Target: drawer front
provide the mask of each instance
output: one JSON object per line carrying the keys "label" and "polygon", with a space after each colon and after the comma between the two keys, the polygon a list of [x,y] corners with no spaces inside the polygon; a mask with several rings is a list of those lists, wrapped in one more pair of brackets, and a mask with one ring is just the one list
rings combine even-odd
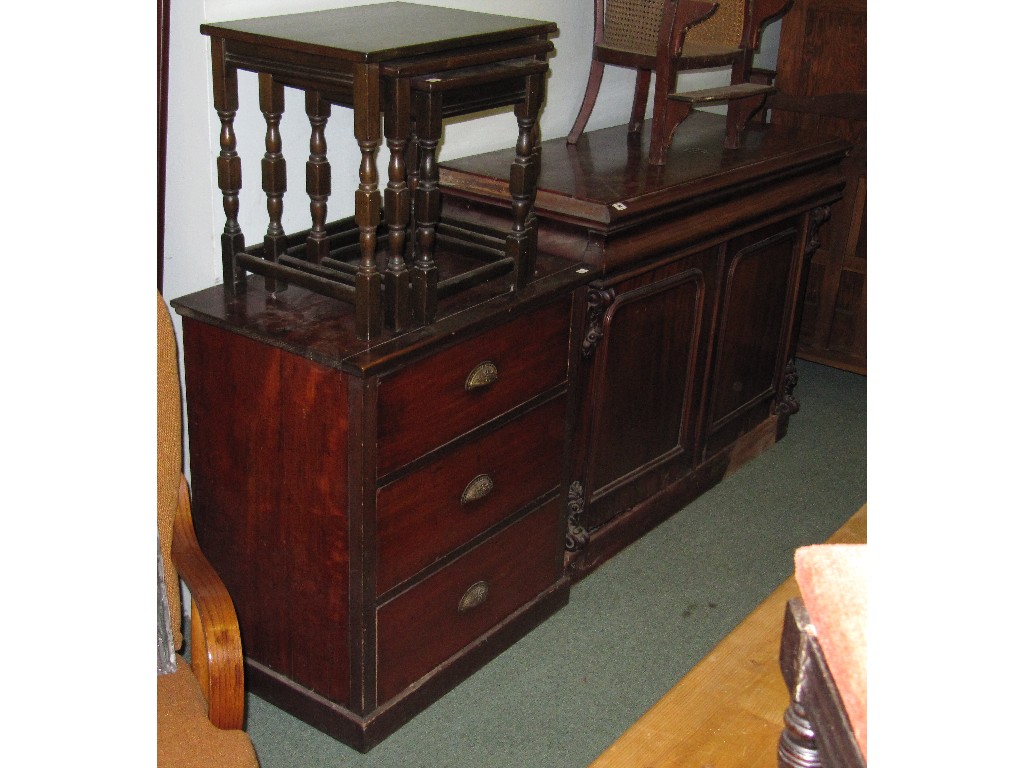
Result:
{"label": "drawer front", "polygon": [[502,520],[537,497],[554,489],[560,481],[565,434],[566,398],[562,395],[533,410],[496,431],[470,442],[379,490],[377,506],[377,595],[381,594]]}
{"label": "drawer front", "polygon": [[378,399],[378,476],[387,473],[566,380],[570,298],[565,297],[503,325],[429,357],[380,380]]}
{"label": "drawer front", "polygon": [[399,595],[378,609],[377,618],[378,634],[378,705],[390,699],[553,585],[562,575],[562,551],[564,532],[560,530],[560,499],[555,499],[462,556],[413,588]]}

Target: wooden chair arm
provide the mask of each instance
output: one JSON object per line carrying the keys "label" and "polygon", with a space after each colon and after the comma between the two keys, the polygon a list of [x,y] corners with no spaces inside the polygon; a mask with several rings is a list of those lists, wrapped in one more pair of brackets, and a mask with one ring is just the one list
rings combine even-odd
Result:
{"label": "wooden chair arm", "polygon": [[188,486],[183,473],[179,481],[178,506],[173,526],[172,558],[191,594],[192,601],[191,664],[209,705],[209,719],[217,727],[223,729],[242,729],[244,713],[244,663],[237,615],[226,587],[200,548],[193,524]]}
{"label": "wooden chair arm", "polygon": [[701,0],[669,0],[666,4],[659,40],[659,61],[665,57],[661,53],[666,50],[670,52],[672,58],[680,56],[686,34],[689,29],[711,17],[718,10],[719,2],[705,2]]}
{"label": "wooden chair arm", "polygon": [[757,50],[760,46],[761,37],[764,29],[768,24],[785,15],[792,7],[794,0],[751,0],[750,8],[747,17],[747,23],[743,29],[744,46],[752,50]]}

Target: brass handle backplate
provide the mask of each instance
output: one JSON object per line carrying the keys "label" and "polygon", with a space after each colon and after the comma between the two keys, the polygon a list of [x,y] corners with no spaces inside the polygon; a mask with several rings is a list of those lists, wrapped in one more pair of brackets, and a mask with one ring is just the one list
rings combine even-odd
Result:
{"label": "brass handle backplate", "polygon": [[473,478],[466,486],[461,496],[461,503],[464,505],[483,499],[491,493],[494,487],[494,481],[488,474],[482,474]]}
{"label": "brass handle backplate", "polygon": [[465,390],[470,391],[489,386],[497,380],[498,376],[498,369],[495,363],[491,361],[484,361],[475,366],[470,372],[465,381]]}
{"label": "brass handle backplate", "polygon": [[463,613],[471,610],[479,606],[486,601],[489,593],[489,587],[486,581],[479,581],[470,586],[463,595],[458,606],[458,612]]}

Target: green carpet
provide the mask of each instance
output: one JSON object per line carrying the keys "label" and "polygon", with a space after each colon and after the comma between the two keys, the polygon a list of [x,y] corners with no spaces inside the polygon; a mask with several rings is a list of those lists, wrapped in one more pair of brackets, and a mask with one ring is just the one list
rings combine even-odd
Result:
{"label": "green carpet", "polygon": [[312,766],[386,766],[398,768],[578,768],[589,764],[791,573],[794,548],[825,540],[866,501],[866,378],[801,361],[797,394],[803,408],[791,419],[788,436],[573,587],[567,607],[364,756],[254,696],[248,696],[248,728],[263,768],[308,768]]}

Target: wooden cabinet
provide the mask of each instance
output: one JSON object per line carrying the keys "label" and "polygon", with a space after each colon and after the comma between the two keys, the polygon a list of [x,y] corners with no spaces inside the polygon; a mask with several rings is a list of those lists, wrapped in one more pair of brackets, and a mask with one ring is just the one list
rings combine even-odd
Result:
{"label": "wooden cabinet", "polygon": [[369,748],[567,602],[569,584],[563,565],[568,490],[565,481],[571,430],[570,349],[579,332],[584,304],[576,289],[590,274],[579,264],[541,255],[535,280],[512,293],[507,279],[443,301],[435,324],[403,333],[385,333],[377,345],[356,341],[352,307],[293,286],[273,296],[255,287],[233,296],[216,287],[171,302],[182,315],[194,512],[200,543],[227,583],[239,614],[250,690],[360,750]]}
{"label": "wooden cabinet", "polygon": [[[250,690],[355,748],[367,750],[566,603],[569,585],[783,436],[796,408],[793,355],[800,295],[820,224],[844,188],[839,166],[850,146],[842,140],[763,125],[750,126],[737,150],[724,150],[725,118],[698,112],[681,128],[664,167],[648,166],[643,144],[627,142],[625,126],[585,134],[574,148],[559,140],[545,142],[534,214],[527,219],[540,244],[533,280],[512,290],[512,274],[441,298],[435,323],[361,342],[352,306],[293,285],[282,291],[209,289],[171,302],[183,317],[193,507],[200,543],[226,582],[238,611]],[[442,225],[492,242],[509,228],[508,151],[455,161],[442,168]]]}
{"label": "wooden cabinet", "polygon": [[[578,433],[572,449],[567,570],[578,579],[784,435],[790,415],[796,411],[794,349],[799,303],[807,262],[816,247],[817,228],[845,186],[839,167],[851,146],[835,138],[760,125],[750,126],[737,150],[724,150],[725,119],[697,112],[680,129],[663,168],[647,166],[644,144],[628,141],[625,126],[586,133],[574,147],[559,140],[545,141],[536,205],[541,250],[586,261],[597,271],[588,288],[587,320],[579,361]],[[441,168],[444,219],[500,229],[508,218],[501,179],[507,151],[450,161]]]}
{"label": "wooden cabinet", "polygon": [[867,0],[797,0],[782,22],[776,81],[779,93],[770,100],[772,124],[824,133],[849,141],[854,147],[841,166],[848,187],[843,199],[832,207],[830,221],[822,227],[821,244],[810,266],[798,351],[801,357],[866,375],[867,367],[866,313],[867,308]]}

